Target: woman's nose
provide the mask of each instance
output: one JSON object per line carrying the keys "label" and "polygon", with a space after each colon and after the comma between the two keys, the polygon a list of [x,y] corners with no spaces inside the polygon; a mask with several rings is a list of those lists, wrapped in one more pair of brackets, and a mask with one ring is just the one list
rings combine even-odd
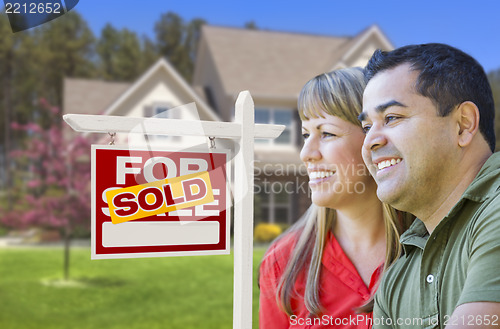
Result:
{"label": "woman's nose", "polygon": [[319,149],[319,144],[317,140],[313,137],[309,136],[304,142],[304,144],[300,153],[300,157],[303,162],[308,162],[320,160],[322,156],[321,153]]}

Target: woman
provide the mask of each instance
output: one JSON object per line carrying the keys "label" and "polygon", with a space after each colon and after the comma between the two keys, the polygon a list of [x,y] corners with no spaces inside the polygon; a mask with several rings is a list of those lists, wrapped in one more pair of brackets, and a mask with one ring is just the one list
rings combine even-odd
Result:
{"label": "woman", "polygon": [[367,328],[371,326],[372,299],[382,272],[400,255],[399,235],[408,225],[411,219],[379,201],[376,195],[376,185],[363,162],[361,155],[364,133],[357,118],[361,111],[362,96],[366,81],[361,68],[347,68],[320,75],[308,82],[302,90],[298,101],[304,144],[300,155],[307,168],[313,204],[299,221],[273,243],[265,255],[260,268],[260,329],[336,327],[341,328]]}

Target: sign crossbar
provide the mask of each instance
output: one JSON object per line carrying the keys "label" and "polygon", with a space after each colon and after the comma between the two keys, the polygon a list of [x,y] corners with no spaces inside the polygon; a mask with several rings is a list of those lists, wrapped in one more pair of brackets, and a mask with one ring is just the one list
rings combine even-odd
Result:
{"label": "sign crossbar", "polygon": [[[222,138],[241,138],[241,123],[233,122],[202,121],[194,120],[186,120],[159,118],[150,118],[96,115],[74,114],[67,114],[62,117],[69,126],[78,132],[107,133],[111,132],[120,133],[138,133],[152,135],[165,135],[176,136],[210,136]],[[269,138],[273,139],[279,136],[285,128],[285,125],[255,124],[254,133],[254,138]],[[143,129],[136,129],[139,127]]]}

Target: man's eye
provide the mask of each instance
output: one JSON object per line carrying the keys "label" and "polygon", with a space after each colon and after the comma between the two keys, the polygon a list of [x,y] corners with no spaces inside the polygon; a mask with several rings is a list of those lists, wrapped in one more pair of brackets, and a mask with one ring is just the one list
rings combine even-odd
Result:
{"label": "man's eye", "polygon": [[309,133],[303,133],[302,136],[305,141],[310,135]]}
{"label": "man's eye", "polygon": [[368,133],[371,127],[371,125],[365,125],[363,126],[362,127],[362,128],[365,134]]}
{"label": "man's eye", "polygon": [[388,123],[395,120],[399,118],[398,116],[390,115],[389,115],[385,117],[385,122]]}

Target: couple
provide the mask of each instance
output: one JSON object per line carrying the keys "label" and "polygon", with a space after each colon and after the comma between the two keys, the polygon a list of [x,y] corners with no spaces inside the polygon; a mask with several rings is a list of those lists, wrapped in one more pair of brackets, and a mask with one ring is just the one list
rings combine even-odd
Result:
{"label": "couple", "polygon": [[[260,329],[336,327],[341,328],[458,328],[470,326],[477,328],[500,327],[500,154],[495,154],[494,107],[491,89],[483,69],[472,57],[452,47],[441,44],[404,46],[391,52],[376,51],[364,71],[357,68],[344,69],[321,75],[308,82],[299,96],[298,107],[301,118],[304,141],[301,157],[308,169],[313,204],[300,221],[275,241],[265,255],[260,268]],[[354,184],[364,187],[353,192]]]}

